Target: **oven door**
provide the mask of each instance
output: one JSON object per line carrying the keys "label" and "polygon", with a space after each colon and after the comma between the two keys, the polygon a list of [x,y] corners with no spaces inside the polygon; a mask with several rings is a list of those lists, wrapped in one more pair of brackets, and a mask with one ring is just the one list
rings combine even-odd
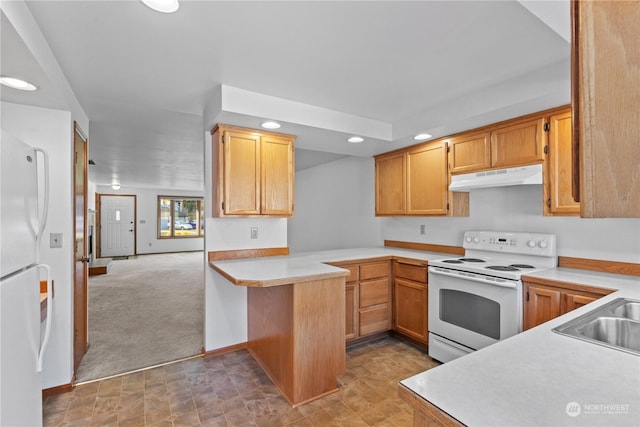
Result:
{"label": "oven door", "polygon": [[516,334],[522,330],[522,285],[520,280],[499,279],[431,266],[428,275],[428,323],[430,332],[475,350],[479,349]]}

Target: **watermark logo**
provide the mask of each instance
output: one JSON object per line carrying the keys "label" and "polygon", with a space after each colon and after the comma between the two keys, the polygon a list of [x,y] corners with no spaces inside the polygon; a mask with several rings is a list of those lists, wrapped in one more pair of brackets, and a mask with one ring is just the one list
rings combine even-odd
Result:
{"label": "watermark logo", "polygon": [[605,404],[601,403],[586,403],[581,405],[580,403],[572,401],[566,404],[565,410],[568,416],[572,417],[576,417],[582,414],[586,415],[590,414],[609,415],[624,415],[629,413],[629,404],[613,403],[609,403]]}
{"label": "watermark logo", "polygon": [[571,417],[575,417],[581,414],[581,407],[579,403],[575,402],[569,402],[566,406],[565,410],[566,410],[567,415]]}

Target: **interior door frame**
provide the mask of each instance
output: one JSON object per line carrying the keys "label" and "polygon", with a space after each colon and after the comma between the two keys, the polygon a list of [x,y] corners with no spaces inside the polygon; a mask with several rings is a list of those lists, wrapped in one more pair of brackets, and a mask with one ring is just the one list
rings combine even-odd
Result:
{"label": "interior door frame", "polygon": [[134,219],[133,254],[137,256],[137,195],[133,194],[120,194],[100,193],[96,193],[96,209],[95,218],[96,222],[94,232],[96,243],[96,258],[101,258],[101,231],[102,227],[101,222],[101,196],[114,197],[133,197],[133,217]]}
{"label": "interior door frame", "polygon": [[[74,270],[73,303],[73,366],[74,378],[81,360],[88,348],[88,306],[87,289],[88,267],[88,226],[87,222],[88,210],[87,198],[88,188],[88,137],[74,120],[74,154],[73,161],[74,169],[73,190],[74,210],[73,215],[74,233],[77,237],[79,225],[82,229],[82,248],[78,248],[78,239],[74,236]],[[78,183],[78,167],[82,167],[83,183]],[[82,206],[78,206],[79,196],[82,200]],[[83,186],[80,194],[78,191],[79,184]],[[82,219],[78,214],[79,209],[82,209]],[[83,158],[77,158],[80,151]]]}

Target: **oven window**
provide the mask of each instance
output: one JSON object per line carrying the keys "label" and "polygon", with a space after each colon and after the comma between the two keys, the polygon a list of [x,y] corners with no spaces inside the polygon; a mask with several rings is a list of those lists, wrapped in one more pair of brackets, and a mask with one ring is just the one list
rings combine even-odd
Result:
{"label": "oven window", "polygon": [[499,340],[500,338],[500,306],[497,302],[478,295],[461,291],[449,289],[440,289],[440,320],[480,334]]}

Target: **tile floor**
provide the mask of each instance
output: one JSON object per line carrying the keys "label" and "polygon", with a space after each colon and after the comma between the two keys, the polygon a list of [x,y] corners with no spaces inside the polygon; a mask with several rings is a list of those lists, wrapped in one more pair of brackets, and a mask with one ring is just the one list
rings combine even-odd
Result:
{"label": "tile floor", "polygon": [[397,397],[396,385],[399,380],[438,365],[424,353],[394,338],[385,338],[378,341],[353,347],[347,350],[347,371],[338,378],[340,391],[294,409],[286,401],[247,351],[243,350],[215,357],[194,359],[78,386],[72,392],[48,397],[43,404],[45,426],[301,426],[412,426],[412,412],[409,406]]}

